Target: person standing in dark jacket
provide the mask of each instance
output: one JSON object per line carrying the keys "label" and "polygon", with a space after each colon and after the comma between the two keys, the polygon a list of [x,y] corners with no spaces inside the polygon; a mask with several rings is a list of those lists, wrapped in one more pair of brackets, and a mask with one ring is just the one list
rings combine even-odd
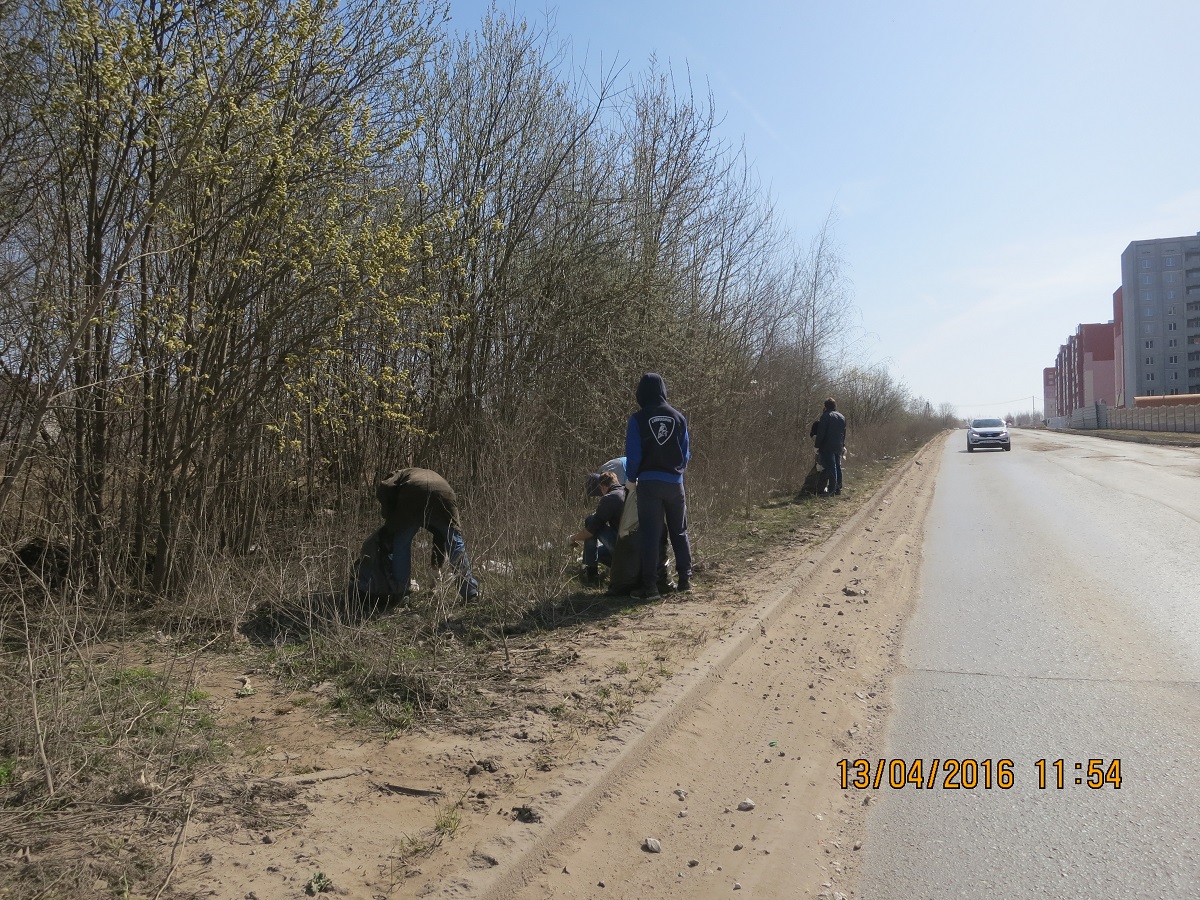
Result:
{"label": "person standing in dark jacket", "polygon": [[[479,594],[479,587],[471,572],[461,528],[455,492],[442,476],[431,470],[420,468],[403,468],[392,473],[377,485],[377,496],[384,525],[378,533],[380,547],[379,560],[384,566],[395,591],[405,593],[410,583],[411,557],[411,543],[420,527],[428,530],[432,537],[432,566],[439,571],[448,557],[454,570],[459,594],[465,600],[472,600]],[[373,586],[364,577],[359,584],[360,592],[366,594],[373,592]]]}
{"label": "person standing in dark jacket", "polygon": [[683,480],[690,453],[688,426],[685,416],[667,403],[665,382],[658,373],[646,373],[640,381],[635,393],[640,409],[629,418],[626,439],[626,470],[629,483],[636,482],[641,558],[641,585],[630,595],[636,600],[653,600],[661,596],[655,582],[661,563],[659,556],[664,524],[674,552],[680,591],[690,591],[691,553],[687,532],[686,501]]}
{"label": "person standing in dark jacket", "polygon": [[584,583],[591,585],[599,584],[599,563],[611,564],[613,551],[617,544],[620,522],[624,509],[626,493],[614,471],[605,471],[587,476],[587,496],[600,498],[596,510],[584,520],[584,527],[570,538],[572,545],[583,543]]}
{"label": "person standing in dark jacket", "polygon": [[841,463],[845,445],[847,424],[844,416],[836,408],[836,402],[832,397],[824,401],[824,410],[817,424],[815,442],[821,464],[827,474],[827,490],[831,494],[840,496],[843,484]]}

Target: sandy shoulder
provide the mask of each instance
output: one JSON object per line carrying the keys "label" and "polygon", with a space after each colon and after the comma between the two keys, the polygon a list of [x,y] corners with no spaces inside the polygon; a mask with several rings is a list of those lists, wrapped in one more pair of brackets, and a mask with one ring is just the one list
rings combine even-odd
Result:
{"label": "sandy shoulder", "polygon": [[[794,581],[782,597],[759,608],[739,622],[725,643],[744,642],[716,661],[690,711],[638,753],[625,775],[602,787],[603,799],[583,825],[545,856],[534,873],[529,865],[493,883],[486,897],[726,897],[737,884],[747,897],[816,896],[852,893],[864,831],[866,794],[840,790],[837,760],[876,756],[890,702],[888,686],[902,630],[918,588],[922,526],[932,495],[941,441],[937,441],[896,477],[824,546],[824,555],[800,554],[790,559]],[[660,841],[660,854],[643,850],[645,836]],[[751,811],[737,809],[744,799],[755,803]]]}
{"label": "sandy shoulder", "polygon": [[[245,764],[243,793],[259,783],[283,784],[290,794],[277,815],[231,816],[228,809],[197,810],[171,886],[181,895],[269,899],[298,897],[319,871],[336,895],[359,897],[723,897],[737,882],[747,897],[849,895],[853,889],[868,794],[839,790],[837,760],[876,756],[890,704],[888,685],[900,636],[918,587],[922,525],[932,497],[942,440],[935,440],[899,471],[835,533],[820,543],[801,535],[752,575],[656,608],[631,634],[608,628],[529,651],[563,655],[562,675],[528,687],[529,701],[521,714],[471,736],[429,731],[393,740],[357,739],[267,690],[234,705],[263,751]],[[619,715],[622,725],[607,730],[579,726],[586,706],[589,715]],[[510,660],[514,690],[523,690],[520,654]],[[210,689],[224,691],[230,673],[213,670]],[[646,836],[660,841],[659,854],[642,849]],[[309,770],[337,777],[310,780],[295,774]],[[612,696],[612,709],[597,707],[596,696]],[[755,809],[737,811],[747,798]]]}

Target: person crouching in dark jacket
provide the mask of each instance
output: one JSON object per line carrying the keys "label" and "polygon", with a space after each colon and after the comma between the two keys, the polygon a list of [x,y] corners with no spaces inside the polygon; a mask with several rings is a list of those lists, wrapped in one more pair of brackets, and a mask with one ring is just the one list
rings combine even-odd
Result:
{"label": "person crouching in dark jacket", "polygon": [[[828,491],[829,473],[824,467],[820,460],[820,455],[818,451],[813,469],[806,478],[802,493],[811,487],[811,492],[818,496],[826,495]],[[814,440],[814,444],[820,428],[820,419],[813,421],[810,428],[810,438]]]}
{"label": "person crouching in dark jacket", "polygon": [[[379,560],[393,592],[402,594],[408,590],[410,583],[412,539],[422,527],[432,535],[432,567],[439,572],[447,558],[453,568],[459,595],[463,600],[472,601],[479,595],[479,586],[472,574],[461,527],[456,495],[453,489],[440,474],[428,469],[412,467],[396,470],[377,485],[377,495],[384,524],[378,533],[380,548]],[[378,590],[370,581],[369,570],[363,569],[358,588],[361,594],[370,594]]]}
{"label": "person crouching in dark jacket", "polygon": [[584,584],[599,585],[598,564],[610,565],[618,537],[618,533],[627,493],[612,470],[588,475],[586,484],[588,497],[599,497],[596,510],[584,520],[584,527],[569,538],[572,545],[583,544]]}

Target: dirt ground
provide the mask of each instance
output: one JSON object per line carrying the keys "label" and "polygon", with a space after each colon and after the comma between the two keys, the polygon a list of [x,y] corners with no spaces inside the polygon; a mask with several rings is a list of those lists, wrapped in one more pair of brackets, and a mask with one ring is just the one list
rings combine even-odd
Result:
{"label": "dirt ground", "polygon": [[[922,525],[932,494],[942,440],[897,467],[873,496],[824,500],[854,514],[794,531],[760,559],[748,558],[735,575],[706,571],[693,594],[669,598],[617,623],[603,620],[513,648],[506,663],[519,711],[471,734],[430,726],[386,737],[347,729],[327,715],[329,684],[289,693],[258,672],[237,672],[213,662],[200,680],[224,726],[241,735],[225,795],[195,809],[178,835],[162,849],[173,860],[166,896],[282,900],[320,893],[357,898],[646,897],[785,896],[852,897],[867,804],[874,794],[840,790],[838,759],[876,756],[890,704],[889,678],[902,628],[918,587]],[[230,815],[251,794],[270,797],[251,815]]]}
{"label": "dirt ground", "polygon": [[1068,433],[1112,440],[1141,443],[1150,443],[1168,446],[1195,446],[1200,445],[1200,434],[1181,432],[1160,432],[1108,429],[1099,430],[1079,429],[1067,429]]}

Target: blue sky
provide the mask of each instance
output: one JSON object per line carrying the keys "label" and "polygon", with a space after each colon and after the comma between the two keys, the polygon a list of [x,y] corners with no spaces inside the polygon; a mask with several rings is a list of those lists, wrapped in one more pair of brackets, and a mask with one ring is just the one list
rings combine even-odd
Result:
{"label": "blue sky", "polygon": [[[742,143],[790,228],[806,243],[831,208],[838,210],[837,236],[849,265],[859,326],[853,350],[864,362],[884,363],[913,393],[971,416],[1041,408],[1041,374],[1078,323],[1110,320],[1111,296],[1120,283],[1120,254],[1130,241],[1200,232],[1200,2],[1196,0],[1059,0],[984,2],[973,0],[843,0],[776,2],[765,0],[617,0],[548,4],[543,0],[514,0],[499,7],[540,22],[549,10],[559,35],[571,41],[576,62],[593,70],[615,59],[641,71],[652,54],[710,87],[724,119],[723,137]],[[480,0],[450,0],[454,27],[473,29],[488,4]]]}

